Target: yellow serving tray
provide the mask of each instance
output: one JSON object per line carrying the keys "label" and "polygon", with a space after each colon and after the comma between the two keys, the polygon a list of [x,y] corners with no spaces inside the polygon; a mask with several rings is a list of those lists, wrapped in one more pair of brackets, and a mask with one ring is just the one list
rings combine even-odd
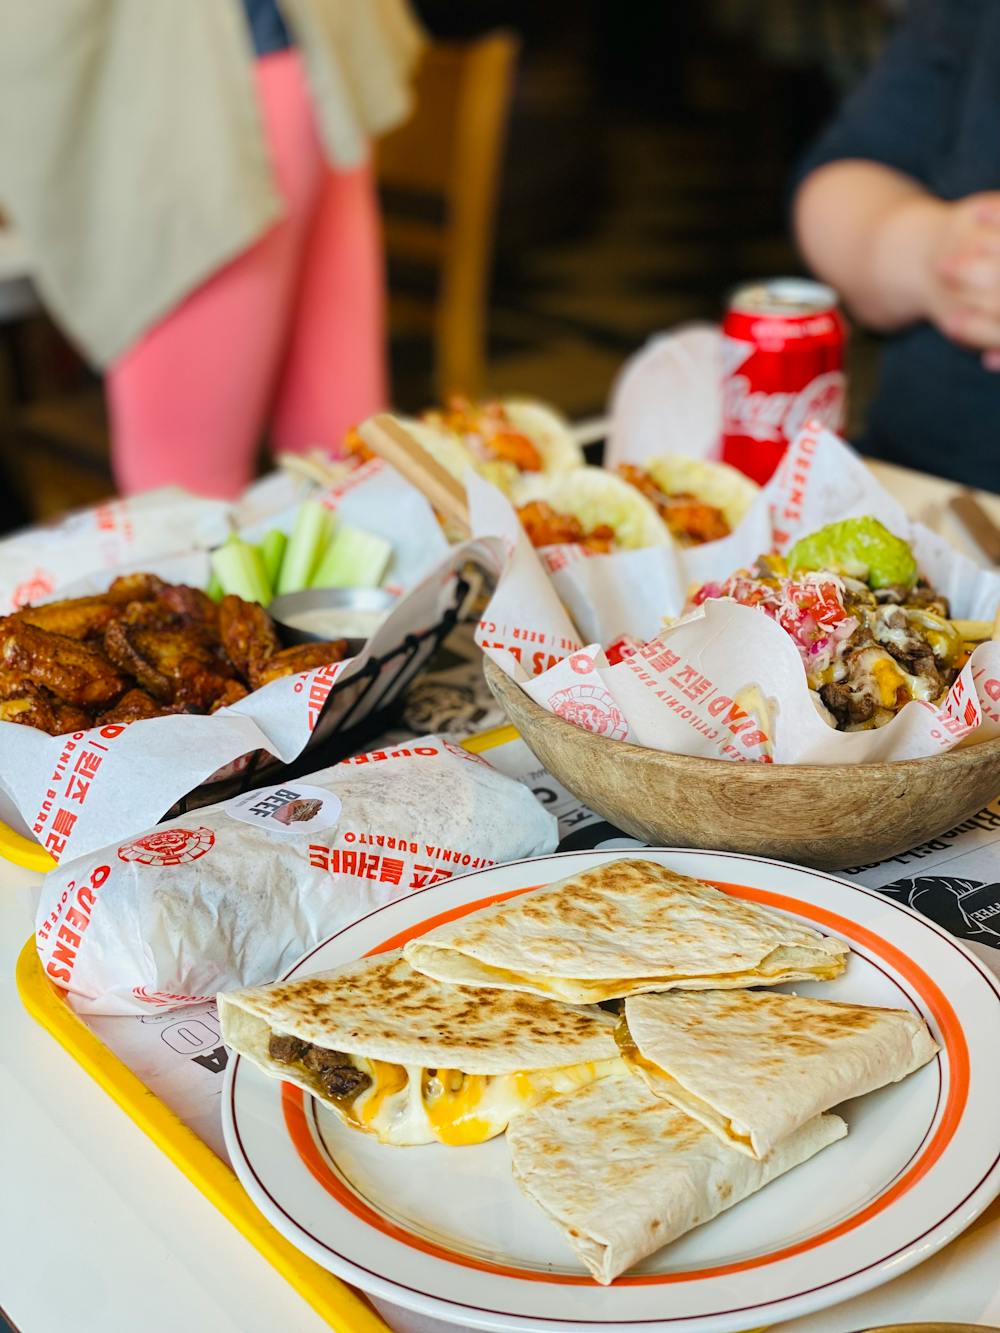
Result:
{"label": "yellow serving tray", "polygon": [[[391,1333],[386,1324],[359,1294],[301,1253],[267,1222],[251,1201],[231,1169],[113,1053],[99,1039],[65,1002],[65,993],[49,981],[40,965],[33,936],[27,940],[19,956],[16,972],[17,989],[27,1011],[107,1093],[185,1175],[254,1246],[331,1327],[342,1333]],[[45,872],[57,863],[43,847],[0,824],[0,856],[29,869]],[[480,753],[517,738],[517,731],[508,725],[477,735],[463,743],[471,753]]]}
{"label": "yellow serving tray", "polygon": [[0,856],[12,863],[43,874],[58,864],[48,851],[39,843],[33,839],[21,835],[0,821]]}
{"label": "yellow serving tray", "polygon": [[64,994],[47,979],[39,961],[33,937],[28,939],[19,956],[15,978],[24,1007],[103,1089],[328,1324],[339,1333],[391,1333],[387,1325],[359,1294],[301,1253],[272,1227],[251,1201],[231,1169],[96,1037],[64,1001]]}

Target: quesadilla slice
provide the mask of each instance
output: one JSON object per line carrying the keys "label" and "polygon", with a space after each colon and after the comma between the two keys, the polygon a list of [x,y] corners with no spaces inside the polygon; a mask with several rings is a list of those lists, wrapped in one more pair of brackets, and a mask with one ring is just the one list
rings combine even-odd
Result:
{"label": "quesadilla slice", "polygon": [[218,1001],[223,1041],[268,1074],[297,1085],[333,1110],[347,1125],[375,1134],[381,1142],[398,1146],[439,1142],[455,1145],[477,1144],[502,1132],[510,1119],[550,1096],[568,1092],[607,1076],[627,1077],[614,1037],[615,1017],[601,1010],[572,1007],[524,994],[445,986],[415,972],[396,950],[299,980],[219,994]]}
{"label": "quesadilla slice", "polygon": [[794,980],[835,978],[844,970],[849,949],[842,941],[823,935],[780,914],[645,859],[626,859],[610,862],[469,915],[431,931],[405,945],[405,958],[416,970],[448,983],[520,990],[573,1003],[598,1002],[643,992],[673,989],[727,989],[777,984]]}
{"label": "quesadilla slice", "polygon": [[837,1115],[819,1115],[797,1129],[763,1162],[732,1152],[695,1120],[650,1093],[639,1079],[597,1083],[571,1096],[557,1098],[523,1115],[508,1131],[515,1182],[554,1222],[598,1283],[607,1284],[631,1266],[755,1192],[771,1180],[803,1162],[846,1134],[846,1125]]}
{"label": "quesadilla slice", "polygon": [[831,1107],[905,1077],[932,1059],[938,1048],[923,1020],[913,1011],[868,1007],[772,992],[738,991],[669,992],[628,998],[618,1040],[627,1063],[652,1092],[692,1116],[733,1150],[761,1160],[806,1122]]}

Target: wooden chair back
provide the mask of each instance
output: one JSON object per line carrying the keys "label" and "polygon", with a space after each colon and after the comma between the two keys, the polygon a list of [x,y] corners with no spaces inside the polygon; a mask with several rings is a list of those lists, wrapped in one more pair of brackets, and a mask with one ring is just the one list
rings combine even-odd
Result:
{"label": "wooden chair back", "polygon": [[486,317],[500,161],[518,42],[513,34],[500,29],[471,42],[434,44],[427,50],[416,78],[414,114],[403,126],[377,143],[376,160],[383,207],[385,244],[391,271],[422,271],[433,280],[414,292],[402,290],[402,282],[391,282],[389,320],[394,331],[423,331],[433,340],[435,391],[441,399],[454,392],[476,397],[484,390],[486,374]]}

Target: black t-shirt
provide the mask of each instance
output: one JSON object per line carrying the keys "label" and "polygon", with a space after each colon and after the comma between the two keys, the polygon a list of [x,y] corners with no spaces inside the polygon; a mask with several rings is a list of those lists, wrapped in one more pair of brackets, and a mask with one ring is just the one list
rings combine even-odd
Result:
{"label": "black t-shirt", "polygon": [[[1000,190],[1000,0],[913,0],[880,60],[807,155],[796,178],[831,161],[849,158],[872,159],[913,176],[939,197],[950,201],[984,190]],[[978,353],[951,342],[925,321],[887,337],[863,448],[879,457],[1000,491],[1000,373],[983,370]]]}

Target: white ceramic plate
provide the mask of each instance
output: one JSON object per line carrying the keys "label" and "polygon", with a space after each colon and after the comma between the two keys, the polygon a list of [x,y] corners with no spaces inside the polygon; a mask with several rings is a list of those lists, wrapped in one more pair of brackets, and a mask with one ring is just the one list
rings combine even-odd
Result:
{"label": "white ceramic plate", "polygon": [[[593,1328],[721,1333],[799,1316],[876,1286],[926,1258],[966,1228],[1000,1190],[1000,984],[975,958],[937,925],[873,891],[816,872],[758,858],[681,849],[639,853],[782,911],[849,942],[854,952],[845,976],[832,983],[797,984],[796,991],[854,1002],[915,1009],[927,1019],[942,1048],[940,1056],[907,1080],[839,1108],[850,1128],[848,1137],[646,1261],[606,1289],[591,1281],[555,1227],[513,1185],[505,1137],[474,1147],[391,1148],[348,1128],[310,1098],[237,1058],[230,1063],[223,1099],[224,1132],[234,1168],[256,1204],[282,1234],[321,1265],[380,1298],[450,1321],[486,1329],[582,1330]],[[403,942],[440,922],[510,893],[620,858],[621,852],[579,852],[493,867],[426,890],[372,913],[313,950],[288,975],[303,976]]]}

